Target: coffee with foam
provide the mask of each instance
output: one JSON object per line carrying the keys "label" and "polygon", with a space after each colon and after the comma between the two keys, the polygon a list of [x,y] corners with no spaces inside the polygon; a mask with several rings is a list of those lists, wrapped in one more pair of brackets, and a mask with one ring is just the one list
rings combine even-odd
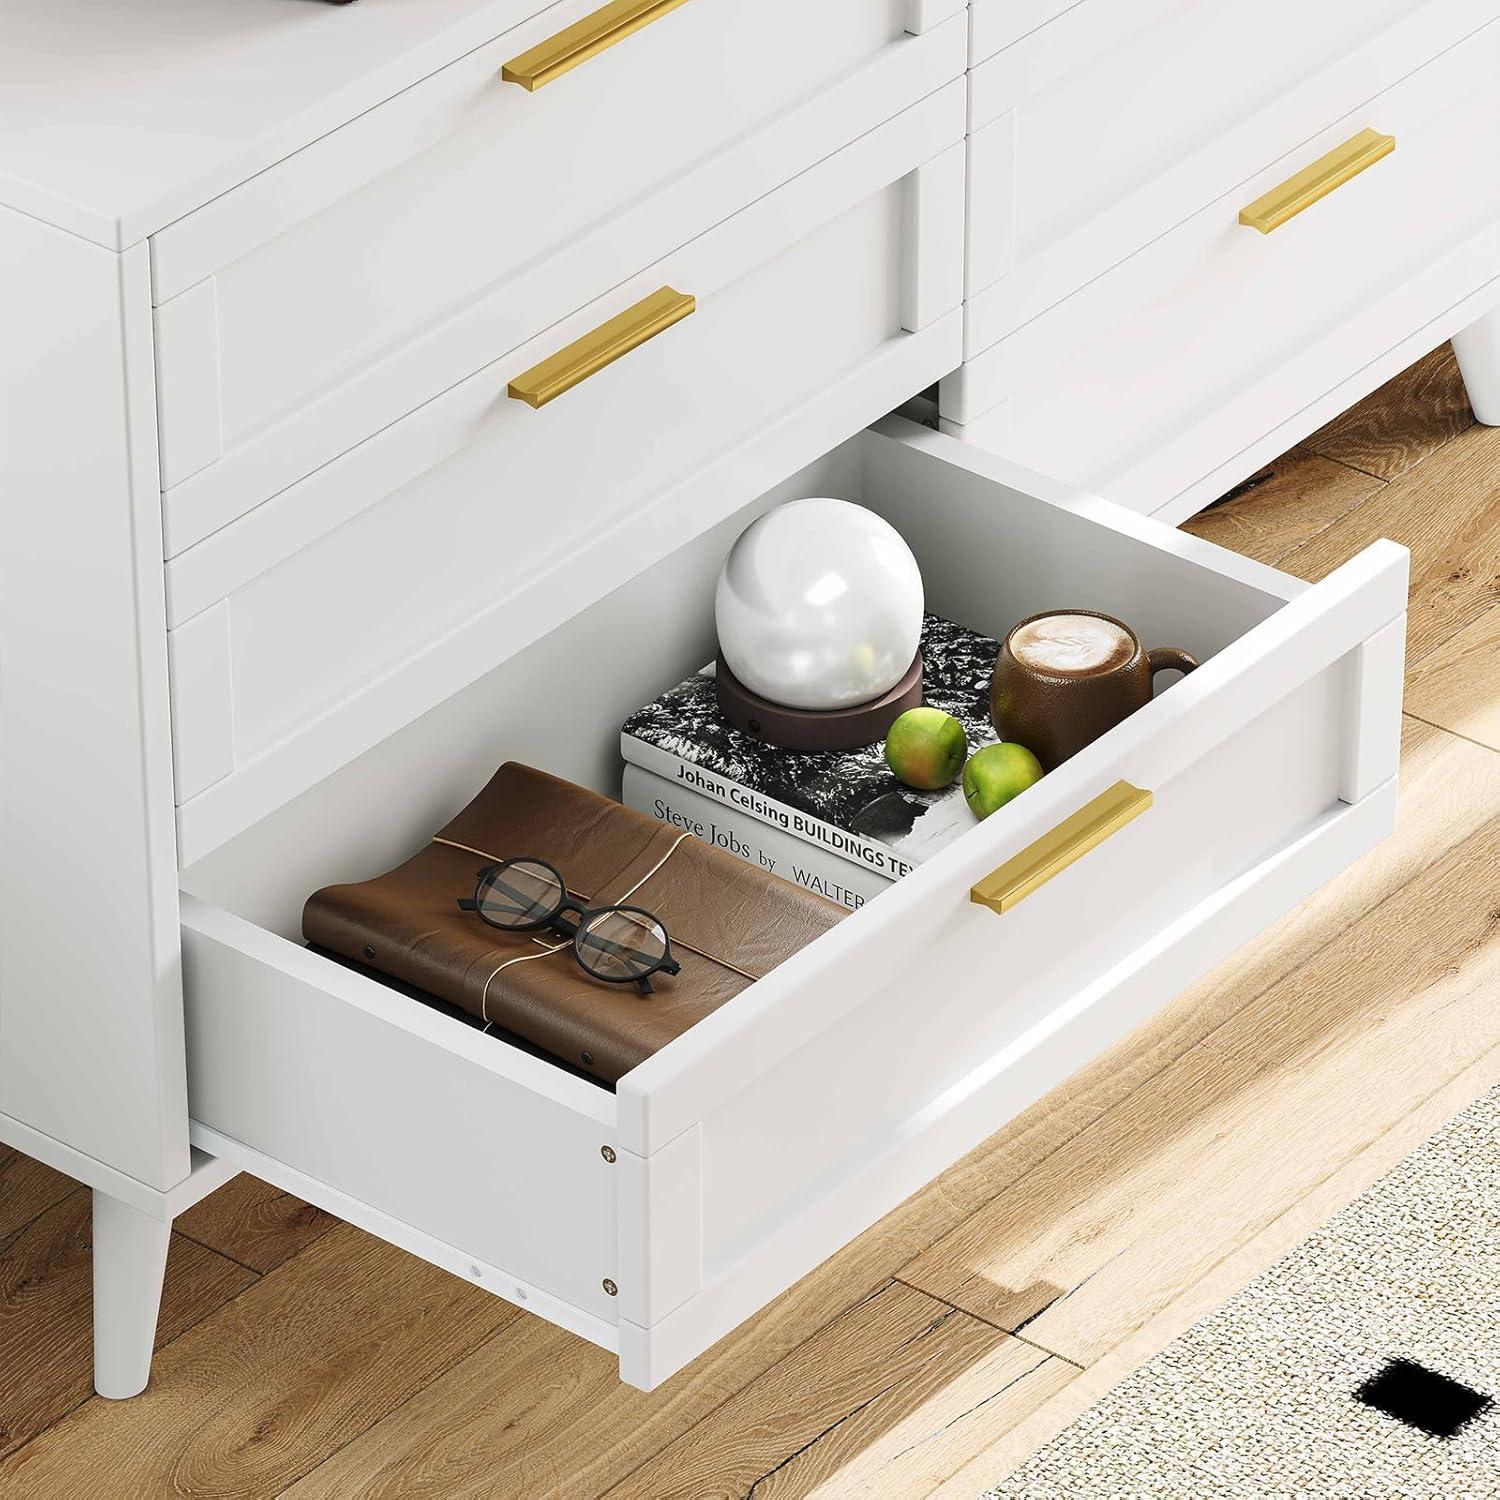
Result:
{"label": "coffee with foam", "polygon": [[1132,660],[1137,649],[1134,638],[1111,620],[1078,613],[1059,613],[1033,620],[1020,626],[1010,636],[1008,642],[1010,653],[1019,664],[1038,672],[1060,677],[1090,677],[1114,671]]}

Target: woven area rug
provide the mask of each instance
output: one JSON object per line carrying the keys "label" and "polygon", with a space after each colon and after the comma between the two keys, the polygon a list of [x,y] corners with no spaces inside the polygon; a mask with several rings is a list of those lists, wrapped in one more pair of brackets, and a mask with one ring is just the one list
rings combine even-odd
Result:
{"label": "woven area rug", "polygon": [[1226,1497],[1419,1497],[1423,1500],[1475,1500],[1500,1496],[1500,1092],[1499,1088],[1478,1100],[1304,1243],[1110,1392],[991,1491],[992,1500],[1089,1500],[1120,1497]]}

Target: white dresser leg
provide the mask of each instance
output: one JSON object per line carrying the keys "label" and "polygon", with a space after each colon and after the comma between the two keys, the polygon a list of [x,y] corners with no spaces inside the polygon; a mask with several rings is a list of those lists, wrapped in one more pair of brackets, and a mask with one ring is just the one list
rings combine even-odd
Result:
{"label": "white dresser leg", "polygon": [[93,1191],[93,1276],[94,1386],[99,1395],[115,1400],[138,1395],[147,1386],[171,1230],[171,1221],[153,1217],[97,1190]]}
{"label": "white dresser leg", "polygon": [[1478,423],[1500,427],[1500,308],[1496,308],[1453,337],[1453,344],[1472,408]]}

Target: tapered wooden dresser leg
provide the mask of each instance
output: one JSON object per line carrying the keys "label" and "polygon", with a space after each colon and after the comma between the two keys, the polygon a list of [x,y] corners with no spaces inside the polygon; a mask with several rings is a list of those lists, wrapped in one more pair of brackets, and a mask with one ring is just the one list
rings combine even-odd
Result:
{"label": "tapered wooden dresser leg", "polygon": [[1500,427],[1500,308],[1497,308],[1454,336],[1453,343],[1474,415],[1481,424]]}
{"label": "tapered wooden dresser leg", "polygon": [[151,1216],[97,1190],[93,1192],[93,1275],[94,1385],[99,1395],[120,1400],[140,1394],[148,1382],[172,1223]]}

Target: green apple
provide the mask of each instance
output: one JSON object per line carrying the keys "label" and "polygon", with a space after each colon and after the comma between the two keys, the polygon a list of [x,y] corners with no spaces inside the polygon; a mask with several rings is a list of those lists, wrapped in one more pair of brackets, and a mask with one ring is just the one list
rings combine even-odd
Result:
{"label": "green apple", "polygon": [[1044,771],[1034,754],[1022,745],[1010,741],[987,745],[975,753],[964,768],[963,787],[967,803],[977,818],[984,819],[1041,778]]}
{"label": "green apple", "polygon": [[967,738],[962,725],[957,719],[935,708],[923,706],[904,711],[892,725],[886,738],[885,759],[892,772],[906,785],[923,790],[936,790],[950,784],[962,769],[968,752]]}

